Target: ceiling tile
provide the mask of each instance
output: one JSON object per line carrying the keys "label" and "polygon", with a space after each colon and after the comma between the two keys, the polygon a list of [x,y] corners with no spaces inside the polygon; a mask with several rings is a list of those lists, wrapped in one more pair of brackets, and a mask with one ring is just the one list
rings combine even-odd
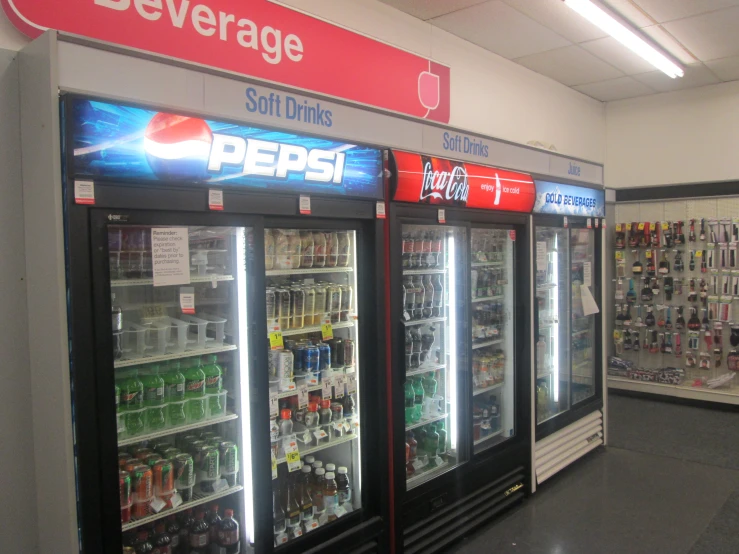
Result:
{"label": "ceiling tile", "polygon": [[479,46],[509,59],[516,58],[569,45],[570,42],[501,1],[493,1],[481,4],[430,20],[431,23]]}
{"label": "ceiling tile", "polygon": [[654,66],[624,46],[615,39],[611,37],[605,38],[579,44],[585,49],[628,75],[643,73],[653,70]]}
{"label": "ceiling tile", "polygon": [[381,2],[394,7],[404,12],[424,20],[433,18],[488,1],[489,0],[380,0]]}
{"label": "ceiling tile", "polygon": [[713,84],[721,82],[714,76],[710,70],[700,63],[684,66],[685,72],[684,77],[673,79],[669,77],[660,71],[655,71],[634,76],[635,79],[655,90],[659,92],[666,92],[698,87]]}
{"label": "ceiling tile", "polygon": [[547,27],[572,42],[581,42],[607,36],[607,34],[572,10],[563,2],[542,2],[542,0],[503,0],[507,4],[536,21]]}
{"label": "ceiling tile", "polygon": [[603,101],[610,101],[647,95],[655,93],[652,89],[630,77],[622,77],[620,78],[572,87],[575,89],[593,98]]}
{"label": "ceiling tile", "polygon": [[730,81],[739,80],[739,56],[731,57],[705,62],[705,64],[717,77],[723,81]]}
{"label": "ceiling tile", "polygon": [[739,55],[739,34],[737,30],[739,26],[739,7],[736,7],[664,24],[665,29],[689,49],[699,60],[711,60]]}
{"label": "ceiling tile", "polygon": [[641,10],[632,3],[631,0],[603,0],[603,3],[618,15],[619,15],[637,27],[642,27],[654,24],[654,21]]}
{"label": "ceiling tile", "polygon": [[515,62],[569,86],[579,85],[622,77],[623,73],[579,47],[575,45],[515,59]]}
{"label": "ceiling tile", "polygon": [[690,64],[700,61],[691,53],[661,25],[653,25],[641,29],[642,34],[643,33],[669,54],[673,56],[678,61],[684,64]]}
{"label": "ceiling tile", "polygon": [[665,22],[689,17],[718,10],[729,7],[739,6],[739,0],[635,0],[636,3],[653,18],[659,22]]}

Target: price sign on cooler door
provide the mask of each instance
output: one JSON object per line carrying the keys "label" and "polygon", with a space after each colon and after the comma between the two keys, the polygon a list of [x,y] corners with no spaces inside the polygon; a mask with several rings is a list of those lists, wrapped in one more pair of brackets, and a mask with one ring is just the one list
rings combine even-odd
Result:
{"label": "price sign on cooler door", "polygon": [[300,385],[298,388],[298,408],[300,409],[307,408],[309,399],[308,387],[307,385]]}
{"label": "price sign on cooler door", "polygon": [[322,337],[323,341],[333,339],[333,331],[331,322],[330,318],[325,318],[321,326]]}
{"label": "price sign on cooler door", "polygon": [[283,349],[284,347],[284,341],[282,333],[280,330],[278,330],[269,333],[270,346],[272,350]]}
{"label": "price sign on cooler door", "polygon": [[346,393],[349,394],[354,394],[356,391],[356,376],[354,375],[347,375],[346,378]]}
{"label": "price sign on cooler door", "polygon": [[286,459],[288,467],[288,472],[293,472],[302,469],[302,463],[300,459],[300,456],[297,443],[295,440],[285,441],[285,448]]}
{"label": "price sign on cooler door", "polygon": [[276,395],[270,395],[269,400],[270,417],[277,417],[278,413],[278,399]]}
{"label": "price sign on cooler door", "polygon": [[329,377],[322,380],[322,399],[331,399],[332,391],[333,379]]}
{"label": "price sign on cooler door", "polygon": [[341,375],[334,378],[334,398],[337,399],[343,398],[344,394],[345,377]]}

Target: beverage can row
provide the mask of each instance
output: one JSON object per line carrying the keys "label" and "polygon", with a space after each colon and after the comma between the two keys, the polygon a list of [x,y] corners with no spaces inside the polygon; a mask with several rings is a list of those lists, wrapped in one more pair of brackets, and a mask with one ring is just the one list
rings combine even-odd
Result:
{"label": "beverage can row", "polygon": [[268,324],[276,320],[282,330],[293,329],[301,329],[307,326],[320,325],[327,316],[333,324],[349,320],[353,304],[353,287],[349,285],[343,285],[322,282],[310,285],[295,284],[287,286],[267,287],[266,292],[267,320]]}
{"label": "beverage can row", "polygon": [[333,267],[348,267],[351,263],[351,244],[350,231],[302,231],[291,229],[265,229],[265,266],[267,270],[284,270],[289,269]]}

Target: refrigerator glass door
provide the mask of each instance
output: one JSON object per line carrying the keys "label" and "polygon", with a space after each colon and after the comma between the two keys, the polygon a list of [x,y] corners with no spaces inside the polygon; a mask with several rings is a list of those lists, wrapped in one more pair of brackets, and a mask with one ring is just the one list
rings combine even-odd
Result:
{"label": "refrigerator glass door", "polygon": [[572,229],[570,238],[572,275],[571,279],[572,331],[571,335],[572,369],[572,404],[576,404],[595,395],[595,353],[594,349],[596,328],[594,311],[596,309],[593,291],[597,289],[595,281],[596,275],[594,244],[596,234],[590,229]]}
{"label": "refrigerator glass door", "polygon": [[537,323],[535,328],[538,332],[535,346],[537,423],[541,423],[570,409],[570,296],[569,229],[563,228],[537,226],[535,236],[536,297]]}
{"label": "refrigerator glass door", "polygon": [[163,528],[175,542],[186,540],[176,531],[192,524],[200,514],[217,530],[219,521],[232,511],[241,532],[234,538],[245,546],[253,534],[253,506],[251,498],[251,452],[247,340],[247,284],[252,230],[239,227],[159,226],[110,225],[107,230],[113,329],[113,352],[117,406],[120,503],[124,547],[145,539],[150,525],[155,525],[154,542]]}
{"label": "refrigerator glass door", "polygon": [[508,229],[473,228],[471,232],[471,267],[472,353],[472,437],[475,454],[515,436],[515,387],[514,370],[516,362],[514,348],[514,265],[514,242]]}
{"label": "refrigerator glass door", "polygon": [[460,315],[465,311],[458,305],[462,297],[458,291],[465,289],[461,280],[465,274],[462,265],[467,247],[466,228],[432,225],[412,225],[404,224],[402,228],[403,306],[402,318],[404,329],[405,368],[404,399],[406,466],[406,485],[409,490],[437,476],[461,462],[458,446],[460,411],[457,392],[457,371],[466,366],[463,336],[459,331]]}
{"label": "refrigerator glass door", "polygon": [[342,516],[362,508],[360,437],[361,408],[359,401],[360,352],[363,347],[358,341],[360,320],[357,284],[358,272],[370,269],[357,266],[356,231],[343,229],[275,229],[265,229],[265,246],[267,329],[270,337],[269,368],[269,390],[273,496],[272,500],[274,541],[276,546],[292,543],[316,529],[329,526]]}

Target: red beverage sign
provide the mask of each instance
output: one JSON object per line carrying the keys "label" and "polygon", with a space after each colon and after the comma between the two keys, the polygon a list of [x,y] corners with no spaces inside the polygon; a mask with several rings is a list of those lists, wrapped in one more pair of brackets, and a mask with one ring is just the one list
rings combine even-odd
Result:
{"label": "red beverage sign", "polygon": [[534,182],[530,175],[502,169],[449,160],[400,151],[393,151],[397,173],[393,200],[397,201],[506,211],[529,212],[533,209],[536,194]]}
{"label": "red beverage sign", "polygon": [[267,0],[0,0],[6,15],[16,28],[33,39],[49,28],[169,56],[254,77],[438,122],[448,123],[450,114],[450,68],[422,57]]}

